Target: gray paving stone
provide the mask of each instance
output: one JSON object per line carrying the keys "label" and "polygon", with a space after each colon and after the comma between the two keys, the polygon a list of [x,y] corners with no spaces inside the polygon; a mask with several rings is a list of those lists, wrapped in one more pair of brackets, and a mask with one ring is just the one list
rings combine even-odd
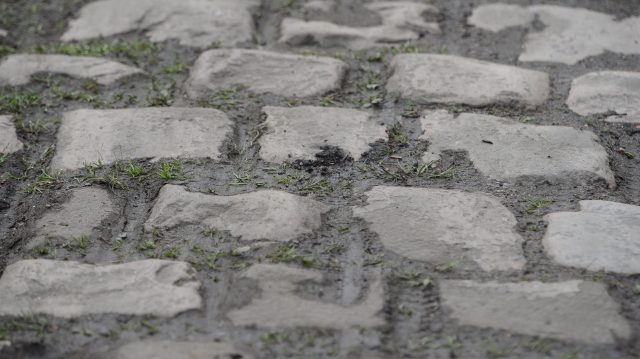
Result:
{"label": "gray paving stone", "polygon": [[13,122],[11,116],[6,116],[0,115],[0,153],[7,154],[13,153],[22,150],[23,146],[22,142],[18,139],[15,127]]}
{"label": "gray paving stone", "polygon": [[305,281],[321,282],[322,274],[316,271],[291,267],[280,264],[253,264],[241,277],[255,280],[262,291],[260,295],[253,298],[251,302],[246,306],[230,311],[227,315],[235,325],[244,326],[255,326],[265,328],[298,327],[315,327],[345,329],[351,327],[370,327],[385,324],[380,314],[384,305],[384,296],[381,278],[376,278],[370,282],[370,287],[368,293],[360,303],[349,306],[343,306],[337,304],[302,298],[296,291],[296,286]]}
{"label": "gray paving stone", "polygon": [[594,271],[602,270],[628,274],[635,274],[640,273],[640,220],[640,206],[604,201],[593,200],[589,201],[580,201],[580,212],[560,212],[548,214],[544,219],[550,222],[542,242],[547,253],[555,262],[563,265],[583,268]]}
{"label": "gray paving stone", "polygon": [[265,190],[230,196],[219,196],[186,191],[185,187],[173,185],[165,185],[161,190],[149,217],[145,224],[147,231],[157,228],[168,230],[190,224],[197,224],[213,227],[219,230],[228,230],[234,236],[238,236],[245,240],[257,240],[261,239],[279,241],[286,241],[295,239],[304,234],[310,233],[319,228],[322,222],[321,215],[329,211],[329,207],[312,199],[275,190]]}
{"label": "gray paving stone", "polygon": [[189,264],[182,262],[158,260],[146,260],[120,264],[99,266],[74,262],[37,259],[20,261],[7,266],[0,280],[0,315],[44,314],[67,318],[93,314],[99,314],[154,315],[164,317],[171,317],[184,311],[201,308],[201,298],[198,292],[199,285]]}
{"label": "gray paving stone", "polygon": [[193,108],[160,107],[154,108],[119,109],[113,110],[78,110],[64,113],[58,134],[56,152],[51,164],[51,168],[64,170],[82,168],[84,164],[100,160],[106,164],[119,160],[151,158],[155,161],[161,158],[177,157],[184,158],[207,158],[218,159],[221,153],[220,149],[223,142],[232,132],[232,123],[224,113],[215,109]]}
{"label": "gray paving stone", "polygon": [[67,30],[61,38],[62,41],[83,40],[100,37],[105,37],[135,31],[144,31],[151,41],[159,42],[176,38],[183,45],[204,48],[216,43],[222,46],[231,47],[251,40],[254,29],[251,8],[261,5],[259,0],[140,0],[133,1],[125,0],[102,0],[87,4],[80,11],[77,19],[71,21]]}
{"label": "gray paving stone", "polygon": [[186,84],[186,91],[190,97],[205,97],[216,91],[236,86],[243,86],[256,93],[269,93],[289,97],[300,97],[317,96],[340,88],[348,67],[346,63],[329,57],[294,55],[258,50],[230,49],[216,49],[203,52],[193,66]]}
{"label": "gray paving stone", "polygon": [[451,317],[458,320],[458,324],[487,328],[502,329],[522,334],[595,344],[613,343],[616,337],[627,338],[631,336],[631,327],[619,313],[620,307],[607,293],[606,289],[602,284],[577,280],[552,283],[544,283],[535,281],[518,283],[502,283],[492,282],[482,283],[465,280],[443,280],[439,286],[442,305],[451,311]]}
{"label": "gray paving stone", "polygon": [[474,106],[482,106],[494,104],[512,104],[530,107],[542,105],[547,101],[549,94],[549,78],[546,73],[510,66],[451,55],[417,54],[402,54],[394,56],[390,64],[392,74],[387,83],[387,91],[392,92],[398,92],[402,97],[421,103],[464,104]]}
{"label": "gray paving stone", "polygon": [[0,37],[4,37],[8,36],[8,32],[6,30],[2,29],[0,29]]}
{"label": "gray paving stone", "polygon": [[612,71],[603,71],[586,74],[573,80],[567,104],[571,110],[583,116],[612,111],[616,113],[607,117],[606,122],[613,122],[640,123],[640,73],[636,72]]}
{"label": "gray paving stone", "polygon": [[75,239],[84,236],[90,236],[93,230],[101,225],[101,223],[114,214],[118,213],[118,208],[107,190],[96,187],[86,187],[73,190],[69,199],[58,208],[54,208],[47,211],[41,218],[36,221],[34,238],[29,241],[26,247],[31,248],[36,246],[45,244],[49,240],[54,241]]}
{"label": "gray paving stone", "polygon": [[235,349],[232,345],[222,342],[197,342],[158,340],[147,340],[139,342],[131,342],[119,348],[113,355],[108,358],[113,359],[252,359],[255,357],[246,352]]}
{"label": "gray paving stone", "polygon": [[597,142],[597,138],[591,131],[582,131],[569,127],[532,125],[494,116],[469,113],[463,113],[456,117],[446,111],[425,111],[422,120],[423,135],[419,139],[428,140],[430,144],[423,160],[427,162],[438,160],[442,152],[448,150],[467,151],[469,157],[477,169],[489,178],[504,181],[513,180],[521,176],[574,177],[586,173],[603,178],[612,189],[616,185],[614,177],[609,165],[606,150]]}
{"label": "gray paving stone", "polygon": [[[440,34],[438,22],[427,22],[421,15],[426,12],[438,15],[438,10],[434,6],[422,3],[409,1],[384,1],[365,4],[365,8],[378,14],[382,23],[376,26],[364,27],[353,27],[345,25],[340,25],[324,21],[306,21],[301,19],[289,17],[283,20],[281,26],[281,37],[279,41],[292,45],[303,45],[318,44],[325,47],[342,46],[358,50],[372,47],[396,44],[400,42],[418,39],[421,34],[428,33]],[[330,3],[323,4],[330,7]]]}
{"label": "gray paving stone", "polygon": [[261,158],[270,162],[280,162],[299,159],[314,160],[316,154],[322,151],[324,146],[334,146],[339,147],[356,160],[360,159],[361,155],[370,149],[370,144],[379,140],[385,140],[387,136],[385,127],[375,121],[369,113],[360,110],[309,106],[302,106],[290,108],[267,106],[262,109],[267,116],[265,123],[267,127],[266,132],[259,140],[261,146],[260,153]]}
{"label": "gray paving stone", "polygon": [[353,207],[354,216],[362,218],[369,223],[369,229],[378,234],[380,240],[387,249],[411,259],[441,264],[455,263],[458,268],[473,268],[477,266],[486,271],[501,270],[517,270],[523,268],[526,262],[522,252],[522,238],[515,232],[516,220],[513,214],[494,197],[480,193],[470,193],[454,190],[378,186],[365,193],[367,197],[367,204],[362,207]]}
{"label": "gray paving stone", "polygon": [[640,17],[636,16],[618,20],[615,16],[580,8],[574,8],[550,5],[538,5],[526,7],[497,3],[496,4],[482,5],[475,8],[468,21],[472,25],[495,32],[514,26],[533,26],[534,17],[544,25],[544,29],[540,31],[531,30],[526,37],[523,51],[518,60],[524,62],[539,61],[564,63],[569,65],[574,64],[588,57],[602,54],[608,51],[624,54],[640,54],[640,44],[637,40],[637,35],[640,31]]}
{"label": "gray paving stone", "polygon": [[120,79],[136,74],[145,74],[142,70],[107,59],[81,56],[53,55],[36,55],[19,54],[6,56],[0,63],[0,85],[10,85],[15,86],[27,84],[31,81],[31,76],[37,73],[45,72],[62,74],[79,78],[90,78],[102,85],[108,85],[113,83]]}

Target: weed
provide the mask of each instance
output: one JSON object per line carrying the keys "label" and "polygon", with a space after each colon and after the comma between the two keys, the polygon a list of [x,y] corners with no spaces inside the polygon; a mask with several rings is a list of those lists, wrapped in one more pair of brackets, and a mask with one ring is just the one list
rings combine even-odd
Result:
{"label": "weed", "polygon": [[18,93],[6,94],[4,93],[0,94],[0,112],[7,112],[15,114],[19,114],[23,113],[26,109],[30,107],[39,105],[41,101],[40,97],[36,93],[32,91],[28,91],[24,93]]}
{"label": "weed", "polygon": [[124,173],[131,178],[136,178],[140,177],[143,173],[144,170],[142,166],[133,163],[133,162],[129,161],[128,166],[127,164],[124,168]]}
{"label": "weed", "polygon": [[50,173],[43,169],[41,173],[36,177],[35,181],[30,184],[26,186],[25,191],[28,195],[41,194],[44,190],[53,186],[61,181],[61,172],[54,173]]}
{"label": "weed", "polygon": [[177,159],[172,161],[165,161],[160,164],[160,169],[158,173],[159,177],[163,180],[168,181],[172,180],[176,180],[184,178],[184,174],[183,169],[181,164]]}
{"label": "weed", "polygon": [[162,71],[167,74],[175,74],[184,72],[187,70],[187,66],[185,64],[181,63],[177,63],[173,62],[175,63],[162,67]]}
{"label": "weed", "polygon": [[532,198],[528,200],[527,199],[526,205],[527,204],[525,209],[526,213],[531,214],[533,214],[537,212],[553,202],[553,200],[551,200],[543,198]]}
{"label": "weed", "polygon": [[284,244],[278,247],[275,253],[274,253],[266,257],[275,263],[296,263],[302,266],[307,267],[316,268],[319,266],[316,262],[312,257],[300,255],[298,252],[297,244],[293,243],[287,243],[289,244]]}
{"label": "weed", "polygon": [[251,176],[249,173],[245,172],[242,174],[238,174],[234,172],[233,175],[232,182],[231,180],[230,185],[238,186],[242,186],[247,185],[249,184],[251,180]]}
{"label": "weed", "polygon": [[395,122],[388,130],[389,140],[390,140],[397,144],[402,145],[406,144],[407,140],[406,136],[402,133],[402,126],[399,122]]}
{"label": "weed", "polygon": [[178,248],[174,246],[169,248],[163,252],[163,256],[166,258],[175,259],[179,258],[180,252]]}

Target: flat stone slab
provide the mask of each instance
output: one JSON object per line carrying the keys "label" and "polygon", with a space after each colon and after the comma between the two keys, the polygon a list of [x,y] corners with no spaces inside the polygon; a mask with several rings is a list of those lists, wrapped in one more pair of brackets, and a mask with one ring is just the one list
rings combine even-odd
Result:
{"label": "flat stone slab", "polygon": [[388,80],[386,88],[390,92],[398,92],[402,97],[421,103],[464,104],[474,106],[482,106],[496,104],[502,104],[532,107],[542,105],[547,101],[549,94],[549,78],[547,74],[542,72],[451,55],[417,54],[402,54],[394,56],[390,64],[392,75]]}
{"label": "flat stone slab", "polygon": [[345,329],[351,327],[370,327],[383,325],[384,321],[380,314],[384,306],[384,296],[381,278],[377,278],[371,282],[368,293],[362,301],[357,304],[347,306],[303,298],[296,291],[296,287],[303,282],[308,281],[320,282],[322,278],[321,272],[291,267],[280,264],[255,264],[242,274],[241,278],[248,278],[256,281],[261,290],[259,296],[254,297],[248,305],[231,311],[227,315],[236,326],[255,326],[263,328],[302,327],[315,327]]}
{"label": "flat stone slab", "polygon": [[362,207],[353,207],[354,216],[364,219],[369,225],[369,229],[378,235],[381,242],[387,249],[411,259],[442,264],[455,263],[458,268],[467,267],[471,263],[485,271],[502,270],[517,270],[523,268],[526,262],[522,252],[522,238],[514,231],[517,222],[513,214],[494,197],[480,193],[470,193],[454,190],[377,186],[365,193],[367,197],[366,205]]}
{"label": "flat stone slab", "polygon": [[606,151],[597,141],[597,137],[591,132],[562,126],[548,126],[525,124],[504,118],[481,114],[463,113],[456,116],[443,110],[438,111],[425,111],[421,120],[424,133],[420,138],[429,141],[428,151],[422,159],[426,162],[438,160],[443,151],[466,151],[474,166],[484,175],[494,180],[510,181],[522,176],[569,177],[585,173],[603,178],[613,189],[616,184],[609,163]]}
{"label": "flat stone slab", "polygon": [[609,122],[640,123],[640,72],[602,71],[587,74],[573,80],[569,96],[566,102],[571,110],[583,116],[613,111],[616,114],[608,116],[605,120]]}
{"label": "flat stone slab", "polygon": [[[548,5],[538,5],[525,7],[500,3],[477,6],[469,18],[468,23],[482,29],[496,32],[515,26],[529,26],[532,30],[528,32],[525,41],[524,50],[519,57],[519,61],[524,62],[540,61],[547,62],[557,62],[571,65],[591,56],[601,55],[607,51],[624,54],[640,54],[640,44],[637,40],[640,32],[640,17],[636,16],[618,20],[616,16],[580,8],[576,8]],[[544,24],[544,29],[540,31],[533,29],[534,18]]]}
{"label": "flat stone slab", "polygon": [[232,345],[222,342],[192,342],[180,341],[158,340],[147,340],[139,342],[131,342],[117,349],[110,359],[201,359],[252,359],[255,357],[246,352],[235,349]]}
{"label": "flat stone slab", "polygon": [[260,157],[266,161],[273,162],[280,162],[299,159],[310,160],[316,159],[315,155],[323,150],[327,146],[335,146],[342,149],[357,161],[363,153],[370,149],[370,144],[379,140],[387,140],[386,128],[375,121],[369,113],[360,110],[309,106],[302,106],[290,108],[267,106],[262,109],[267,116],[265,123],[267,130],[259,140],[261,146]]}
{"label": "flat stone slab", "polygon": [[605,201],[592,200],[588,201],[580,201],[580,212],[560,212],[548,214],[544,219],[550,222],[542,242],[547,253],[554,261],[562,265],[584,268],[593,271],[598,271],[602,270],[628,274],[635,274],[640,273],[640,206]]}
{"label": "flat stone slab", "polygon": [[119,109],[113,110],[91,110],[83,109],[64,113],[57,138],[56,153],[52,161],[51,168],[64,170],[82,168],[84,164],[97,161],[107,164],[120,160],[151,158],[155,161],[161,158],[207,158],[218,159],[221,154],[220,149],[224,141],[232,132],[232,123],[224,113],[214,109],[194,108],[159,107],[153,108]]}
{"label": "flat stone slab", "polygon": [[0,115],[0,153],[4,154],[8,154],[17,152],[23,149],[23,143],[18,139],[14,123],[11,116],[6,116]]}
{"label": "flat stone slab", "polygon": [[205,48],[215,43],[227,47],[232,47],[244,42],[251,41],[254,29],[251,8],[261,5],[259,0],[140,0],[133,1],[123,0],[101,0],[85,5],[80,11],[77,19],[71,21],[67,30],[61,37],[61,41],[83,40],[100,37],[106,37],[133,31],[144,31],[147,37],[155,43],[177,38],[181,45]]}
{"label": "flat stone slab", "polygon": [[434,6],[418,2],[404,1],[384,1],[365,4],[365,8],[378,14],[382,23],[376,26],[364,27],[354,27],[323,21],[310,21],[289,17],[282,20],[280,42],[292,45],[313,45],[317,44],[324,47],[342,46],[356,50],[399,43],[420,38],[421,34],[429,33],[440,34],[440,29],[438,23],[425,21],[421,14],[428,12],[434,14],[439,14],[438,10]]}
{"label": "flat stone slab", "polygon": [[458,320],[458,324],[487,328],[501,329],[527,335],[553,338],[561,340],[576,341],[592,344],[603,344],[614,343],[616,337],[629,338],[631,334],[631,327],[619,313],[620,307],[607,293],[603,284],[576,280],[552,283],[544,283],[536,281],[517,283],[502,283],[492,282],[482,283],[466,280],[445,280],[440,282],[439,286],[442,305],[451,311],[451,317]]}
{"label": "flat stone slab", "polygon": [[212,92],[236,86],[242,86],[255,93],[268,93],[288,97],[305,97],[322,95],[330,91],[340,89],[349,65],[339,60],[327,57],[286,54],[259,50],[227,49],[216,49],[203,52],[192,67],[186,85],[187,94],[192,98],[209,96]]}
{"label": "flat stone slab", "polygon": [[261,239],[279,241],[286,241],[295,239],[304,234],[311,233],[322,225],[322,214],[329,211],[330,207],[309,198],[299,196],[276,190],[265,190],[230,196],[220,196],[187,191],[183,186],[165,185],[161,190],[149,217],[145,224],[145,228],[150,231],[156,228],[168,230],[181,226],[192,224],[213,227],[219,230],[228,230],[234,236],[238,236],[245,240],[257,240]]}
{"label": "flat stone slab", "polygon": [[36,221],[35,228],[35,237],[27,243],[29,248],[44,244],[48,240],[54,241],[75,239],[84,236],[91,236],[93,230],[98,227],[108,218],[118,212],[118,208],[107,190],[97,187],[84,187],[73,190],[69,199],[58,208],[48,210],[41,218]]}
{"label": "flat stone slab", "polygon": [[2,29],[0,29],[0,37],[4,37],[8,36],[8,32],[6,30]]}
{"label": "flat stone slab", "polygon": [[0,63],[0,86],[8,85],[15,86],[29,84],[32,75],[44,72],[62,74],[78,78],[90,78],[102,85],[108,85],[113,83],[120,79],[136,74],[144,74],[144,71],[115,61],[101,58],[78,56],[56,55],[36,55],[19,54],[6,56]]}
{"label": "flat stone slab", "polygon": [[92,314],[154,315],[164,317],[171,317],[188,310],[201,309],[202,303],[198,290],[200,285],[197,281],[189,264],[182,262],[159,260],[146,260],[114,265],[99,266],[74,262],[37,259],[20,261],[7,266],[0,280],[0,315],[46,314],[58,317],[69,318]]}

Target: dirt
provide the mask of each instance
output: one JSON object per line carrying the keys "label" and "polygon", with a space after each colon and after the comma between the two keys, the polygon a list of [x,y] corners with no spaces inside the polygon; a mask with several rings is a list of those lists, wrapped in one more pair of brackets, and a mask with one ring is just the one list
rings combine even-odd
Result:
{"label": "dirt", "polygon": [[[155,339],[223,340],[253,351],[261,358],[473,358],[494,357],[517,358],[636,358],[640,356],[640,296],[632,290],[640,277],[587,271],[554,265],[544,253],[540,241],[546,226],[543,216],[550,212],[576,210],[579,199],[600,199],[640,205],[640,130],[631,125],[605,123],[602,116],[579,117],[564,104],[572,78],[600,69],[640,71],[640,56],[608,53],[586,59],[575,65],[522,63],[517,66],[548,72],[552,81],[550,102],[534,110],[505,106],[412,106],[383,91],[387,64],[394,52],[409,51],[406,46],[355,52],[343,49],[293,48],[277,44],[278,24],[284,16],[306,17],[299,0],[286,7],[280,0],[267,0],[255,15],[259,36],[249,47],[341,57],[352,66],[342,92],[295,102],[301,104],[370,109],[390,131],[390,142],[377,144],[357,162],[338,149],[328,148],[314,161],[300,161],[284,167],[266,163],[257,157],[263,105],[290,106],[291,100],[271,95],[252,95],[240,88],[197,101],[187,100],[182,85],[199,52],[168,40],[161,48],[138,56],[110,55],[124,63],[139,66],[151,74],[159,88],[169,86],[172,106],[205,106],[223,109],[237,125],[233,137],[226,141],[223,161],[197,160],[182,161],[184,177],[170,182],[187,186],[190,190],[227,195],[274,188],[315,198],[333,206],[318,232],[289,244],[312,263],[292,263],[321,269],[327,275],[323,288],[300,287],[302,295],[338,303],[367,287],[364,280],[381,270],[385,283],[384,327],[344,331],[308,328],[273,331],[254,328],[234,328],[224,314],[257,292],[255,283],[234,280],[234,275],[252,263],[272,261],[281,244],[273,243],[239,256],[222,258],[211,267],[192,248],[196,244],[206,251],[227,251],[248,244],[224,232],[187,239],[182,234],[197,231],[189,227],[157,236],[143,231],[143,224],[164,181],[157,176],[157,164],[137,160],[147,174],[140,180],[118,174],[123,184],[115,188],[91,178],[82,170],[68,172],[40,193],[26,194],[25,189],[48,166],[61,112],[81,108],[145,107],[159,95],[150,78],[139,76],[112,86],[93,88],[86,81],[44,74],[30,84],[14,89],[17,93],[35,92],[41,99],[14,116],[28,124],[17,129],[25,150],[0,164],[0,270],[22,258],[41,257],[104,263],[159,257],[173,245],[181,250],[176,259],[193,262],[197,269],[206,308],[201,312],[186,312],[172,319],[103,315],[64,320],[44,316],[0,317],[0,340],[10,340],[13,346],[0,352],[0,358],[92,358],[95,352],[134,340]],[[517,216],[519,233],[523,236],[527,267],[520,273],[493,273],[437,267],[426,263],[409,260],[384,250],[379,241],[363,221],[354,218],[349,206],[364,204],[364,191],[380,184],[486,192],[497,197]],[[520,178],[515,184],[488,180],[475,170],[465,153],[447,152],[439,165],[422,176],[415,174],[428,143],[416,139],[422,134],[415,113],[436,108],[500,115],[533,124],[572,126],[595,132],[608,153],[618,186],[612,190],[601,180],[585,175],[578,182],[563,178]],[[440,278],[508,281],[585,279],[603,282],[633,328],[633,337],[608,346],[572,343],[514,334],[504,331],[458,326],[439,305],[437,282]],[[44,254],[25,250],[26,241],[34,234],[34,221],[66,199],[70,190],[87,184],[111,189],[123,212],[93,233],[87,250],[71,250],[59,246]],[[516,64],[527,31],[520,27],[494,34],[470,27],[464,22],[474,7],[491,1],[435,0],[443,35],[426,35],[414,43],[420,52],[456,54],[506,64]],[[16,52],[32,52],[35,45],[55,46],[68,21],[86,1],[1,1],[0,26],[11,33],[0,44],[16,47]],[[508,1],[524,5],[545,3],[586,8],[623,17],[640,15],[640,2],[629,0],[588,0],[528,1]],[[379,22],[374,13],[361,16],[362,7],[354,0],[342,0],[339,14],[324,17],[338,23],[366,26]],[[108,100],[123,94],[123,99],[108,104],[61,98],[53,92],[56,82],[62,90],[75,91]],[[186,70],[176,74],[163,73],[163,67],[175,63],[186,64]],[[130,41],[145,39],[141,33],[129,33],[109,40]],[[530,210],[530,199],[547,199],[549,204],[540,209]],[[112,165],[97,170],[96,177],[118,172]],[[140,250],[139,244],[147,239],[157,244],[154,250]],[[362,88],[369,76],[378,89]],[[370,96],[385,96],[380,104],[371,104]],[[394,123],[406,142],[391,134]],[[636,155],[632,160],[619,151],[621,147]],[[435,176],[451,168],[453,176]],[[13,88],[4,88],[0,94],[14,94]],[[415,273],[416,280],[406,280],[406,273]],[[414,284],[431,278],[429,286]],[[239,182],[236,176],[248,175],[248,180]],[[293,178],[287,185],[281,179]],[[114,249],[119,238],[122,247]]]}

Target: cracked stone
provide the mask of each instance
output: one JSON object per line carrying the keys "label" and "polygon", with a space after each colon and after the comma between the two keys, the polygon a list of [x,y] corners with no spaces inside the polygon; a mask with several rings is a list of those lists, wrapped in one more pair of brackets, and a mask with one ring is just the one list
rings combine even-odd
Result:
{"label": "cracked stone", "polygon": [[438,160],[443,151],[466,151],[474,166],[484,175],[494,180],[510,181],[522,176],[565,177],[577,177],[582,173],[603,178],[613,189],[616,184],[610,167],[606,151],[597,141],[597,137],[591,132],[563,126],[548,126],[525,124],[504,118],[481,114],[463,113],[456,116],[443,110],[437,111],[425,111],[421,120],[424,133],[420,138],[429,141],[430,145],[422,161],[428,162]]}
{"label": "cracked stone", "polygon": [[181,358],[188,359],[253,359],[254,357],[246,352],[235,349],[232,345],[222,342],[193,342],[181,341],[159,340],[145,340],[147,341],[133,342],[129,343],[117,349],[113,355],[108,357],[112,359],[177,359]]}
{"label": "cracked stone", "polygon": [[398,92],[402,97],[421,103],[464,104],[474,106],[482,106],[494,104],[502,104],[534,107],[544,104],[549,96],[549,78],[547,74],[542,72],[451,55],[417,54],[403,54],[394,56],[390,64],[392,74],[387,83],[387,91],[392,92]]}
{"label": "cracked stone", "polygon": [[295,55],[258,50],[230,49],[217,49],[203,52],[193,66],[186,84],[186,91],[191,98],[208,96],[213,92],[237,86],[242,86],[255,93],[269,93],[289,97],[304,97],[322,95],[330,91],[340,89],[349,66],[342,61],[328,57]]}
{"label": "cracked stone", "polygon": [[439,286],[442,305],[451,311],[451,317],[458,320],[459,324],[487,328],[501,329],[528,335],[597,344],[615,343],[615,337],[628,338],[631,333],[631,327],[619,313],[621,307],[608,295],[605,287],[599,283],[576,280],[552,283],[544,283],[536,281],[519,283],[477,282],[466,280],[442,280]]}
{"label": "cracked stone", "polygon": [[47,211],[44,216],[36,221],[34,238],[29,241],[28,248],[33,248],[39,245],[43,245],[49,240],[68,240],[85,236],[90,236],[93,230],[97,228],[108,218],[119,211],[118,210],[108,191],[104,189],[96,187],[85,187],[72,190],[71,197],[60,208]]}
{"label": "cracked stone", "polygon": [[92,79],[102,85],[108,85],[126,77],[137,74],[145,74],[142,70],[114,61],[101,58],[78,56],[56,55],[36,55],[18,54],[5,57],[0,64],[0,85],[9,85],[13,86],[24,85],[29,83],[33,74],[45,72],[62,74],[78,78],[87,78]]}
{"label": "cracked stone", "polygon": [[129,32],[142,30],[152,42],[162,42],[166,40],[177,39],[181,45],[205,48],[213,44],[230,47],[251,41],[254,30],[251,8],[259,6],[260,0],[138,0],[134,1],[124,0],[102,0],[87,4],[80,11],[78,18],[70,22],[68,30],[62,36],[61,41],[83,40],[101,37],[106,37]]}
{"label": "cracked stone", "polygon": [[84,164],[98,161],[107,164],[120,160],[151,158],[155,161],[161,158],[205,158],[220,159],[220,148],[225,140],[232,132],[232,123],[224,113],[215,109],[193,108],[159,107],[154,108],[119,109],[113,110],[92,110],[84,109],[64,113],[57,138],[56,153],[52,161],[51,168],[64,170],[82,168]]}
{"label": "cracked stone", "polygon": [[381,277],[377,277],[371,281],[368,293],[359,303],[348,306],[302,298],[296,291],[296,286],[305,281],[322,282],[321,272],[291,267],[280,264],[255,264],[241,275],[241,278],[255,279],[262,292],[257,296],[246,306],[230,311],[227,315],[236,326],[253,326],[270,328],[291,327],[315,327],[345,329],[351,327],[370,327],[383,325],[384,321],[380,314],[384,305],[384,296]]}
{"label": "cracked stone", "polygon": [[[342,46],[356,50],[380,46],[396,44],[400,42],[418,39],[423,34],[427,33],[440,34],[439,23],[425,21],[421,14],[428,12],[434,14],[438,14],[438,10],[434,6],[422,3],[406,1],[386,2],[369,3],[364,5],[367,9],[377,13],[383,21],[381,25],[366,27],[354,27],[336,24],[324,21],[307,21],[290,17],[286,18],[282,21],[280,42],[292,45],[303,45],[318,44],[325,47]],[[317,7],[321,4],[311,4]]]}
{"label": "cracked stone", "polygon": [[18,139],[14,123],[13,122],[11,116],[4,116],[0,115],[0,153],[4,154],[8,154],[17,152],[23,149],[23,143]]}
{"label": "cracked stone", "polygon": [[571,110],[583,116],[613,111],[616,114],[608,116],[605,120],[609,122],[640,123],[640,73],[636,72],[612,71],[603,71],[586,74],[573,80],[571,89],[567,100],[567,104]]}
{"label": "cracked stone", "polygon": [[114,265],[93,265],[74,262],[37,259],[35,260],[23,260],[7,266],[0,280],[0,315],[20,316],[26,313],[43,314],[66,318],[76,317],[92,314],[152,315],[164,317],[171,317],[188,310],[201,309],[202,303],[198,291],[199,285],[189,264],[182,262],[158,260],[146,260]]}
{"label": "cracked stone", "polygon": [[602,270],[628,274],[636,274],[640,273],[640,210],[640,206],[597,200],[580,201],[580,210],[576,212],[560,212],[548,214],[544,217],[549,223],[548,227],[542,242],[547,253],[555,262],[563,265],[583,268],[593,271],[598,271]]}
{"label": "cracked stone", "polygon": [[335,146],[342,149],[357,161],[363,153],[370,149],[370,144],[379,140],[385,140],[387,136],[385,127],[375,122],[369,113],[362,111],[351,109],[305,106],[289,108],[267,106],[262,109],[267,116],[265,123],[267,130],[259,140],[261,146],[260,155],[265,161],[274,162],[281,162],[298,159],[311,160],[327,146]]}
{"label": "cracked stone", "polygon": [[485,271],[522,269],[526,262],[522,252],[522,238],[514,231],[517,222],[513,214],[494,197],[480,193],[470,193],[454,190],[377,186],[365,193],[367,197],[366,205],[352,208],[355,217],[361,218],[368,222],[370,230],[377,234],[385,248],[410,259],[430,262],[441,265],[455,263],[457,267],[480,268]]}
{"label": "cracked stone", "polygon": [[529,31],[526,37],[523,51],[519,57],[519,61],[524,62],[540,61],[549,62],[556,62],[572,65],[586,58],[603,54],[607,51],[624,54],[640,54],[640,42],[636,41],[640,30],[640,17],[636,16],[618,20],[616,16],[580,8],[574,8],[550,5],[538,5],[526,7],[499,3],[477,6],[468,20],[470,24],[482,29],[496,32],[514,26],[532,26],[535,17],[544,25],[544,29],[540,31]]}
{"label": "cracked stone", "polygon": [[228,230],[234,236],[238,236],[245,240],[258,240],[263,239],[283,242],[294,239],[318,229],[322,222],[322,215],[330,210],[328,206],[306,197],[299,196],[276,190],[263,190],[230,196],[223,196],[189,192],[183,186],[165,185],[161,190],[145,226],[148,232],[156,228],[168,230],[181,226],[195,224],[213,227],[219,230]]}

